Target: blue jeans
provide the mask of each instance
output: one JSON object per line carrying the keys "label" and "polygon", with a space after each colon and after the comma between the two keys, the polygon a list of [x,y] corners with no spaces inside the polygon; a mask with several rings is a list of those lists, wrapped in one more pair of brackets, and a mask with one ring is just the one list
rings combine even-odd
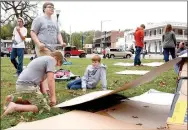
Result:
{"label": "blue jeans", "polygon": [[174,59],[176,58],[175,52],[175,48],[164,48],[164,58],[165,62],[168,62],[169,60],[169,52],[171,55],[173,60]]}
{"label": "blue jeans", "polygon": [[[23,69],[23,64],[24,52],[24,48],[12,48],[11,55],[10,54],[10,59],[15,68],[16,68],[18,76],[22,71]],[[18,56],[18,62],[16,59]]]}
{"label": "blue jeans", "polygon": [[74,80],[68,83],[67,86],[68,89],[81,89],[81,78]]}
{"label": "blue jeans", "polygon": [[142,47],[136,47],[135,55],[134,62],[134,66],[139,65],[141,65],[140,54],[141,56]]}

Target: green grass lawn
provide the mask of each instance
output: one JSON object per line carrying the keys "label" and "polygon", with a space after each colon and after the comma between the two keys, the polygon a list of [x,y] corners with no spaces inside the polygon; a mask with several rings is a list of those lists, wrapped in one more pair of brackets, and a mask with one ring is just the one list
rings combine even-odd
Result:
{"label": "green grass lawn", "polygon": [[[172,93],[175,91],[176,85],[176,79],[177,75],[174,73],[173,68],[167,72],[163,73],[163,74],[152,81],[148,83],[142,85],[136,88],[127,90],[119,93],[122,95],[124,95],[127,97],[131,97],[139,95],[147,91],[152,88],[160,91]],[[115,89],[122,86],[124,83],[132,81],[140,76],[134,75],[119,75],[115,74],[115,72],[120,71],[127,70],[125,69],[133,70],[137,69],[142,70],[150,70],[153,68],[151,67],[142,66],[140,67],[128,67],[114,66],[113,64],[117,62],[133,62],[133,60],[121,59],[106,59],[102,60],[102,62],[107,65],[107,77],[108,89],[114,90]],[[62,113],[64,113],[68,111],[67,109],[52,109],[52,111],[51,112],[41,113],[25,113],[27,112],[21,113],[15,113],[8,115],[1,120],[1,128],[3,129],[8,128],[12,126],[14,126],[20,122],[25,122],[37,120],[42,119]],[[15,83],[17,78],[13,76],[16,72],[13,66],[8,58],[1,58],[1,115],[2,113],[2,102],[5,98],[8,95],[15,92]],[[82,95],[84,93],[80,90],[72,91],[66,89],[66,86],[67,82],[63,81],[65,82],[56,82],[56,88],[57,104],[69,99]],[[78,75],[83,76],[85,70],[87,66],[87,65],[91,64],[91,60],[89,59],[83,59],[77,58],[79,59],[68,59],[74,64],[72,65],[66,65],[62,67],[62,68],[71,70],[74,74]],[[94,91],[101,90],[101,84],[98,84],[97,88],[93,90],[87,90],[87,93]],[[143,60],[143,62],[162,62],[162,60]],[[26,65],[30,62],[29,59],[24,59],[24,65]],[[119,82],[115,83],[114,82],[118,80],[118,81]]]}

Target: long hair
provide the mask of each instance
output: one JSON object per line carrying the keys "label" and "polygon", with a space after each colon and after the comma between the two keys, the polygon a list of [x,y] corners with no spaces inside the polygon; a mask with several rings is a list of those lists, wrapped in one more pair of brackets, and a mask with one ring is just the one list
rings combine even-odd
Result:
{"label": "long hair", "polygon": [[171,24],[167,24],[165,28],[164,29],[164,33],[166,33],[172,31],[172,25]]}

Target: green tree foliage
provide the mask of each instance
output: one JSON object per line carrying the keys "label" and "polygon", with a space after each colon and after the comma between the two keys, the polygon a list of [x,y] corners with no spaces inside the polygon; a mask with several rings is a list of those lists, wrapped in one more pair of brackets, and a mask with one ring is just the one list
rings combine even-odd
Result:
{"label": "green tree foliage", "polygon": [[64,31],[62,29],[61,33],[63,40],[65,43],[70,43],[70,35]]}
{"label": "green tree foliage", "polygon": [[12,38],[13,28],[14,30],[14,25],[13,25],[10,23],[7,24],[2,26],[1,27],[1,33],[0,38],[6,40],[11,39]]}

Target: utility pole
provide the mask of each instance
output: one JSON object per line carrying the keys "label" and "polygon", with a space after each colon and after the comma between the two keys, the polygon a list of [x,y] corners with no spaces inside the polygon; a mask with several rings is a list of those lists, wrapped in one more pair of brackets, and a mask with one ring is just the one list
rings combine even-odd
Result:
{"label": "utility pole", "polygon": [[71,26],[70,24],[70,46],[72,46],[72,39],[71,38],[72,38],[71,34],[72,36],[71,31]]}
{"label": "utility pole", "polygon": [[[101,50],[104,48],[106,47],[103,45],[103,35],[102,30],[103,32],[103,23],[105,22],[112,21],[110,20],[101,20],[101,46],[100,44]],[[106,35],[106,34],[105,33],[105,35]],[[106,37],[105,36],[105,38],[106,38]]]}

